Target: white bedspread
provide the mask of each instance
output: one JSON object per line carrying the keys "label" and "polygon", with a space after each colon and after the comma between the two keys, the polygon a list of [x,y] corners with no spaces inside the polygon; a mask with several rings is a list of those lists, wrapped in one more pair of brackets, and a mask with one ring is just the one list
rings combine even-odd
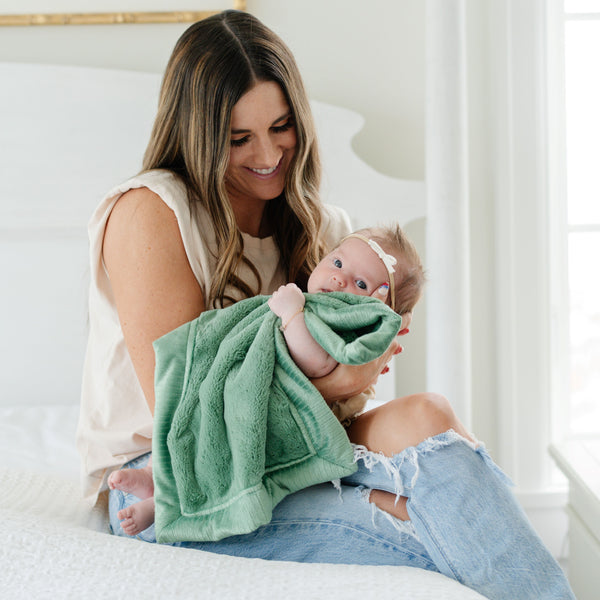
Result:
{"label": "white bedspread", "polygon": [[481,596],[440,575],[406,567],[366,567],[287,563],[236,558],[192,550],[147,544],[98,532],[104,520],[97,514],[89,514],[79,503],[76,487],[58,478],[5,470],[0,473],[0,529],[3,543],[0,548],[0,594],[3,599],[44,598],[229,598],[238,600],[244,598],[306,598],[456,599],[475,600]]}
{"label": "white bedspread", "polygon": [[77,416],[76,407],[31,407],[0,409],[0,584],[0,597],[4,600],[21,599],[96,598],[212,598],[219,599],[266,598],[307,599],[314,598],[444,600],[481,600],[482,596],[441,575],[407,567],[376,567],[343,565],[287,563],[230,557],[199,551],[150,544],[109,535],[105,511],[92,511],[82,502],[74,474],[77,464],[72,438]]}

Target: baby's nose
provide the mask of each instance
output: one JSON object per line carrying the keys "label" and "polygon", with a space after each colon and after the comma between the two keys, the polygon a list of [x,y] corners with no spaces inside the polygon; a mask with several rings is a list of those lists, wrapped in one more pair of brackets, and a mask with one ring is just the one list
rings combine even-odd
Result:
{"label": "baby's nose", "polygon": [[344,278],[338,275],[333,275],[332,277],[332,281],[337,285],[340,287],[345,287],[346,283]]}

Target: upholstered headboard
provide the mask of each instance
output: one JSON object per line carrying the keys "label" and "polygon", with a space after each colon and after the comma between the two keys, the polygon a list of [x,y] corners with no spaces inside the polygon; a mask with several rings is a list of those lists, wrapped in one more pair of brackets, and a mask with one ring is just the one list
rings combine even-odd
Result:
{"label": "upholstered headboard", "polygon": [[[138,172],[156,109],[160,78],[157,74],[90,68],[30,64],[0,63],[0,166],[0,265],[3,283],[0,304],[0,342],[2,402],[28,405],[77,403],[86,332],[87,248],[86,224],[96,204],[112,186]],[[313,102],[325,170],[323,193],[325,201],[346,207],[356,227],[395,218],[406,222],[424,215],[424,184],[400,181],[379,174],[355,155],[349,142],[364,124],[361,116],[346,109]],[[382,383],[392,387],[392,377]]]}

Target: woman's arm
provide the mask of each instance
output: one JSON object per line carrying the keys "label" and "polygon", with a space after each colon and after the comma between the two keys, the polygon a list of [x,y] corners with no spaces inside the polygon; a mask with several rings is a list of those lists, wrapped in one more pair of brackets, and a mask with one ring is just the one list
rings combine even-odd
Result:
{"label": "woman's arm", "polygon": [[146,188],[140,188],[126,193],[118,200],[110,215],[103,243],[103,257],[110,280],[126,344],[138,378],[150,409],[154,414],[154,374],[155,360],[152,342],[173,329],[197,317],[205,308],[202,292],[189,264],[175,215],[158,196]]}
{"label": "woman's arm", "polygon": [[318,343],[312,336],[305,323],[303,311],[305,303],[305,298],[299,287],[291,283],[279,288],[269,299],[268,304],[271,309],[282,321],[282,329],[290,355],[296,364],[308,378],[316,378],[324,376],[331,372],[339,364]]}

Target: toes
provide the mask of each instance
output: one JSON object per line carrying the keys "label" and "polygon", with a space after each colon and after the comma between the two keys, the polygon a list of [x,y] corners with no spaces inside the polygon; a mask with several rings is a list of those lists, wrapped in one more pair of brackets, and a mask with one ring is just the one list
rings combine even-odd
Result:
{"label": "toes", "polygon": [[118,489],[121,484],[122,486],[123,479],[121,471],[113,471],[109,476],[107,480],[108,485],[110,489]]}
{"label": "toes", "polygon": [[132,523],[124,526],[122,523],[122,528],[125,533],[130,536],[137,535],[135,534],[139,533],[139,528],[134,524],[136,523]]}
{"label": "toes", "polygon": [[130,507],[128,507],[121,510],[117,513],[117,516],[119,520],[129,519],[132,515],[131,512]]}
{"label": "toes", "polygon": [[[139,528],[133,518],[124,515],[123,519],[120,523],[121,527],[126,534],[131,536],[139,533]],[[121,517],[119,513],[119,519]]]}

